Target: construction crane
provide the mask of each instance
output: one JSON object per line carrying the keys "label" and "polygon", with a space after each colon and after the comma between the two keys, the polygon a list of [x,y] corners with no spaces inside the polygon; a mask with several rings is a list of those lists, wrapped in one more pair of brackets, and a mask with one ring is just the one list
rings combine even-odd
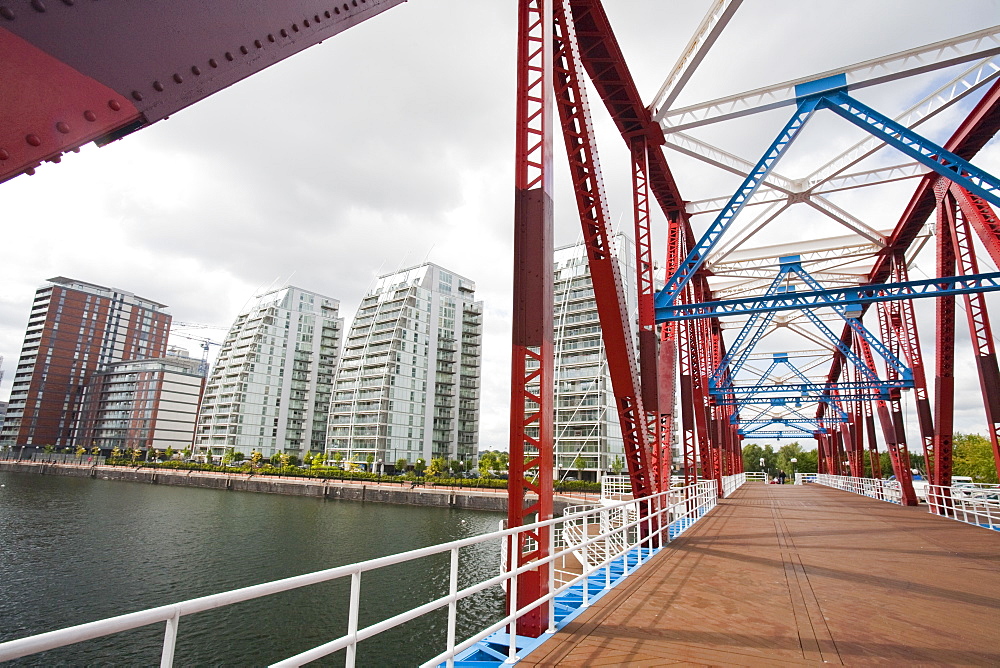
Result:
{"label": "construction crane", "polygon": [[170,335],[198,342],[203,351],[201,363],[199,366],[199,373],[207,378],[209,368],[208,359],[209,350],[211,346],[221,346],[219,342],[208,338],[195,336],[178,331],[178,329],[226,329],[217,326],[197,323],[173,322],[171,329]]}

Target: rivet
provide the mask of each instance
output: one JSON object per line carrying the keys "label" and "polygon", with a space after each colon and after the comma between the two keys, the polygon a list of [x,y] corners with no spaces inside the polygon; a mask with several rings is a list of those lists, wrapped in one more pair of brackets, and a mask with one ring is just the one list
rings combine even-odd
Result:
{"label": "rivet", "polygon": [[43,0],[32,0],[31,5],[37,12],[43,13],[46,11],[46,7],[42,1]]}
{"label": "rivet", "polygon": [[218,68],[218,64],[215,59],[211,59],[208,61],[211,68]]}
{"label": "rivet", "polygon": [[345,11],[349,11],[350,9],[347,3],[344,3],[343,6],[343,10]]}
{"label": "rivet", "polygon": [[25,139],[28,144],[32,146],[36,147],[40,146],[42,142],[38,136],[34,134],[28,134]]}
{"label": "rivet", "polygon": [[132,91],[131,96],[137,101],[142,101],[143,97],[141,93],[138,91]]}
{"label": "rivet", "polygon": [[14,12],[9,8],[5,6],[0,7],[0,16],[8,20],[14,20],[15,16]]}
{"label": "rivet", "polygon": [[328,19],[332,18],[331,17],[331,13],[329,11],[325,11],[324,13],[324,17]]}
{"label": "rivet", "polygon": [[156,80],[157,81],[154,81],[152,85],[155,90],[159,92],[163,92],[164,88],[163,84],[160,81]]}
{"label": "rivet", "polygon": [[318,15],[314,15],[314,21],[317,23],[321,22],[321,19],[319,15],[317,14]]}
{"label": "rivet", "polygon": [[121,104],[116,100],[110,100],[108,103],[109,108],[114,111],[116,111],[116,112],[121,110]]}
{"label": "rivet", "polygon": [[70,132],[69,125],[61,121],[56,123],[56,127],[57,131],[63,134],[66,134]]}
{"label": "rivet", "polygon": [[288,36],[288,34],[286,30],[285,29],[281,29],[280,31],[280,35],[285,38],[289,37]]}
{"label": "rivet", "polygon": [[339,8],[335,8],[334,11],[334,13],[338,15],[340,14],[340,10]]}
{"label": "rivet", "polygon": [[306,18],[303,22],[304,27],[308,28],[310,25],[308,18],[307,20]]}
{"label": "rivet", "polygon": [[9,152],[3,149],[0,149],[0,160],[6,160],[10,158]]}
{"label": "rivet", "polygon": [[175,73],[172,78],[177,84],[183,83],[183,79],[179,74]]}
{"label": "rivet", "polygon": [[24,173],[28,175],[28,176],[32,176],[35,174],[35,170],[33,167],[25,170]]}
{"label": "rivet", "polygon": [[273,42],[272,43],[276,41],[274,35],[272,34],[268,34],[267,38],[269,42]]}
{"label": "rivet", "polygon": [[201,74],[201,69],[197,66],[192,66],[191,68],[191,72],[195,75],[197,76]]}
{"label": "rivet", "polygon": [[64,4],[68,6],[72,6],[75,4],[75,0],[62,0],[63,4]]}
{"label": "rivet", "polygon": [[55,164],[59,164],[61,161],[61,157],[62,156],[58,155],[48,159],[48,161]]}
{"label": "rivet", "polygon": [[352,0],[352,6],[357,7],[358,3],[357,4],[357,0]]}
{"label": "rivet", "polygon": [[232,61],[235,59],[234,58],[231,52],[227,52],[224,54],[227,61]]}
{"label": "rivet", "polygon": [[247,55],[248,53],[248,49],[246,46],[242,46],[240,47],[240,51],[243,55]]}
{"label": "rivet", "polygon": [[80,152],[80,148],[78,147],[74,147],[69,150],[75,154],[77,154]]}
{"label": "rivet", "polygon": [[97,117],[95,113],[89,110],[86,110],[83,115],[86,121],[92,122],[96,121]]}
{"label": "rivet", "polygon": [[297,24],[293,24],[292,26],[293,32],[299,32],[299,28]]}
{"label": "rivet", "polygon": [[261,41],[259,40],[255,40],[254,42],[254,46],[258,49],[262,48],[263,45]]}

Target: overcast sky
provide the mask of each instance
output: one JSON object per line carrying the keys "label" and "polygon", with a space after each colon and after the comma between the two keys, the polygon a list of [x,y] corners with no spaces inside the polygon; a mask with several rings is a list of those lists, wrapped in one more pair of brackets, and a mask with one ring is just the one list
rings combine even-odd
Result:
{"label": "overcast sky", "polygon": [[[5,360],[0,399],[9,393],[34,290],[48,278],[61,275],[125,290],[168,304],[174,320],[227,326],[247,301],[266,287],[290,283],[340,300],[347,323],[376,276],[429,260],[473,280],[485,308],[481,447],[506,449],[512,266],[514,73],[516,1],[512,0],[412,0],[125,139],[101,149],[94,147],[1,185],[6,249],[0,268],[0,352]],[[813,1],[747,0],[675,107],[839,67],[1000,23],[999,0]],[[641,92],[649,102],[710,4],[706,1],[607,0],[606,7]],[[614,225],[631,226],[628,155],[595,94],[591,99]],[[754,162],[789,115],[783,110],[708,129],[701,135]],[[915,182],[908,181],[874,201],[871,193],[849,194],[837,202],[880,229],[894,225]],[[857,93],[859,98],[890,115],[908,106],[947,77],[947,71]],[[686,199],[729,195],[739,182],[667,153]],[[823,119],[783,171],[805,170],[818,151],[842,149],[858,139],[849,127]],[[578,241],[579,229],[561,146],[557,144],[557,245]],[[960,378],[956,427],[968,431],[985,431],[974,371]],[[974,101],[928,125],[926,135],[944,141]],[[996,141],[974,161],[994,173],[1000,172]],[[779,230],[781,240],[818,236],[808,225]],[[653,251],[663,257],[662,218]],[[923,330],[925,344],[933,344],[933,324]],[[174,340],[199,355],[197,343]],[[705,216],[694,219],[699,230],[710,221]]]}

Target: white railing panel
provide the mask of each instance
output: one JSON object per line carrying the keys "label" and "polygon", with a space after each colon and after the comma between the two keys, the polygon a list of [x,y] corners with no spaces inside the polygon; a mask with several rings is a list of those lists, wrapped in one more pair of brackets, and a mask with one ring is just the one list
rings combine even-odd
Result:
{"label": "white railing panel", "polygon": [[[156,623],[167,624],[160,665],[171,666],[180,617],[340,578],[350,578],[349,622],[347,634],[274,665],[296,666],[345,649],[347,665],[354,665],[358,643],[420,616],[443,608],[449,610],[445,650],[426,665],[448,661],[489,635],[506,627],[513,631],[517,618],[548,602],[582,580],[589,589],[588,578],[603,567],[609,575],[612,561],[624,558],[626,574],[637,567],[626,555],[636,554],[640,564],[716,506],[718,495],[715,481],[706,481],[686,487],[675,488],[652,497],[592,507],[575,507],[580,510],[563,517],[344,566],[154,608],[34,636],[0,643],[1,662]],[[434,600],[364,628],[358,628],[360,602],[364,594],[362,583],[364,573],[390,566],[447,552],[452,556],[447,593]],[[457,645],[454,610],[457,602],[495,586],[505,586],[515,598],[518,576],[548,563],[554,573],[560,560],[563,564],[580,554],[581,574],[560,569],[560,580],[552,579],[549,594],[507,616]],[[551,531],[552,545],[549,556],[513,569],[509,563],[502,573],[457,590],[462,548],[497,540],[501,545],[518,544],[518,534],[536,535]],[[516,655],[516,638],[512,637],[511,656]],[[584,591],[589,601],[599,592]],[[549,627],[555,629],[551,617]]]}
{"label": "white railing panel", "polygon": [[929,485],[926,499],[931,513],[976,526],[1000,531],[1000,486],[969,483],[962,483],[950,486]]}
{"label": "white railing panel", "polygon": [[868,478],[862,478],[824,474],[816,474],[815,483],[896,504],[901,504],[902,500],[901,490],[897,481]]}

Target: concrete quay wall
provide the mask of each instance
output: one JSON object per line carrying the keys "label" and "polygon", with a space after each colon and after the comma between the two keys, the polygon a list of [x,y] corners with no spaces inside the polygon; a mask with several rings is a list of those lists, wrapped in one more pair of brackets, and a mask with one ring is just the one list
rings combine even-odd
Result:
{"label": "concrete quay wall", "polygon": [[[94,478],[119,481],[237,491],[313,497],[336,500],[444,507],[507,513],[507,490],[471,490],[448,487],[433,487],[369,483],[365,482],[269,476],[255,476],[251,474],[148,468],[143,467],[95,466],[10,461],[0,460],[0,471]],[[561,515],[563,508],[587,502],[583,499],[556,497],[553,502],[555,515]]]}

